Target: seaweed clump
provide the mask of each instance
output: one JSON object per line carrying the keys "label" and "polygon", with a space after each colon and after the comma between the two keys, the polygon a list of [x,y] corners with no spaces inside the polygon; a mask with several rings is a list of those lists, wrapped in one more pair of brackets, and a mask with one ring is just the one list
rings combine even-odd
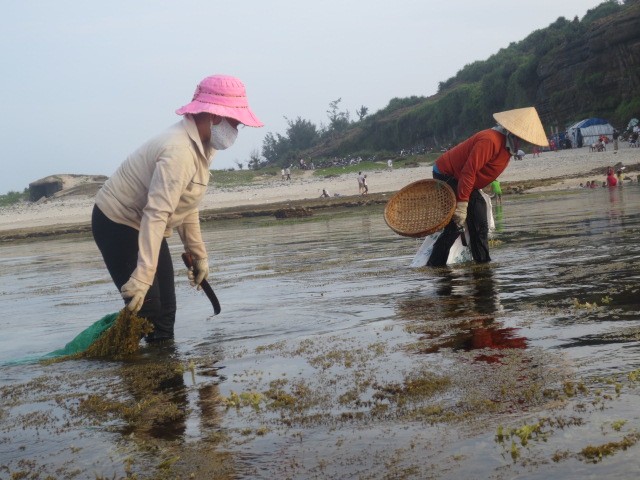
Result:
{"label": "seaweed clump", "polygon": [[139,317],[125,308],[120,311],[114,323],[96,340],[90,344],[86,350],[75,355],[76,358],[117,357],[133,354],[139,350],[140,341],[143,336],[153,331],[153,326],[147,319]]}
{"label": "seaweed clump", "polygon": [[640,439],[640,433],[636,432],[633,432],[623,437],[623,439],[617,442],[611,442],[600,445],[590,445],[582,449],[580,456],[584,457],[584,459],[594,463],[597,463],[602,460],[604,456],[614,455],[618,450],[626,450],[636,444]]}

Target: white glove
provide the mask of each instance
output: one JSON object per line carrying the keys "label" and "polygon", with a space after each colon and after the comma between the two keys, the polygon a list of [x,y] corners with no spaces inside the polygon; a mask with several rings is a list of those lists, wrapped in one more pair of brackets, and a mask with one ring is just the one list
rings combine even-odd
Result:
{"label": "white glove", "polygon": [[126,306],[131,312],[136,313],[141,309],[146,295],[150,287],[151,286],[138,280],[131,276],[130,278],[121,288],[121,295],[124,300],[130,299]]}
{"label": "white glove", "polygon": [[202,281],[207,279],[209,275],[209,267],[208,258],[205,258],[199,259],[194,259],[193,263],[193,267],[189,269],[187,274],[190,282],[191,286],[196,286],[198,290],[202,289],[200,285]]}
{"label": "white glove", "polygon": [[468,202],[458,201],[452,219],[456,225],[460,228],[464,228],[467,215]]}

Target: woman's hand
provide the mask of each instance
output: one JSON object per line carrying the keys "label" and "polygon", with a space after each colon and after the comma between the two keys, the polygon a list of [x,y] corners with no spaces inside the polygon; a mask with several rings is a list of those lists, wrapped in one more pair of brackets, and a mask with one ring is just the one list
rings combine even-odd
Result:
{"label": "woman's hand", "polygon": [[187,274],[190,282],[191,286],[196,286],[198,290],[200,290],[202,281],[207,279],[209,275],[209,268],[208,259],[207,257],[199,259],[194,259],[192,268],[189,269]]}
{"label": "woman's hand", "polygon": [[139,312],[142,307],[146,295],[150,287],[150,285],[144,283],[130,276],[130,279],[122,286],[121,291],[122,298],[126,301],[128,299],[127,307],[131,312],[135,313]]}

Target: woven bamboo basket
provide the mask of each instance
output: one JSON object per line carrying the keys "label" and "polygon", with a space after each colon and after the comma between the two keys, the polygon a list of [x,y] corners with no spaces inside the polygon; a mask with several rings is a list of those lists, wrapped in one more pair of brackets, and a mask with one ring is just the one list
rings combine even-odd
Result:
{"label": "woven bamboo basket", "polygon": [[451,219],[454,213],[456,205],[456,198],[453,190],[447,183],[434,179],[427,179],[414,182],[404,187],[390,198],[384,210],[384,220],[392,230],[401,235],[411,237],[424,237],[445,227]]}

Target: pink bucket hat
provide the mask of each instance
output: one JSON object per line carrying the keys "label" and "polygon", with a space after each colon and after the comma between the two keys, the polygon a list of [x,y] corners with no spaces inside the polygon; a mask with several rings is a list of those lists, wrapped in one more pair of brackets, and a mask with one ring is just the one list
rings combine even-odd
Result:
{"label": "pink bucket hat", "polygon": [[254,127],[263,127],[262,123],[249,108],[244,84],[237,78],[224,75],[215,75],[204,78],[198,85],[191,102],[175,111],[178,115],[193,114],[205,112],[234,119],[247,126]]}

